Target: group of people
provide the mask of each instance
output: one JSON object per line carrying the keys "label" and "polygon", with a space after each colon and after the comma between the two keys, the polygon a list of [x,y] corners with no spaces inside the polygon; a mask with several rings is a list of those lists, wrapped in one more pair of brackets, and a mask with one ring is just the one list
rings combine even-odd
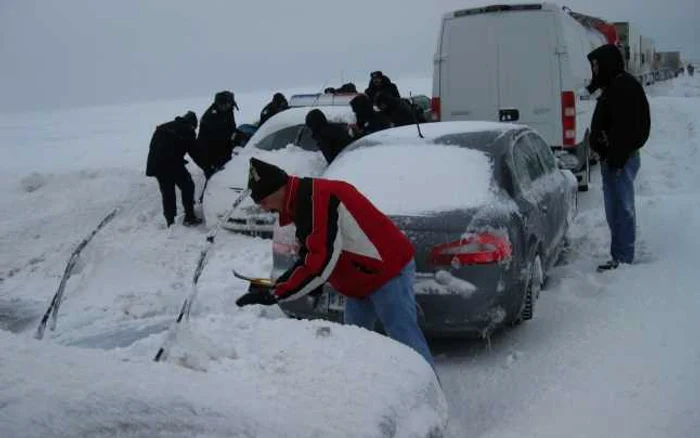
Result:
{"label": "group of people", "polygon": [[239,109],[231,91],[221,91],[215,95],[214,101],[202,116],[197,136],[198,118],[192,110],[172,121],[157,126],[151,139],[146,168],[146,175],[157,179],[162,197],[163,215],[169,228],[174,222],[177,213],[175,186],[180,189],[185,216],[183,222],[186,227],[201,224],[203,220],[195,215],[194,206],[194,184],[190,174],[186,168],[185,154],[188,154],[201,169],[207,178],[220,169],[230,160],[234,146],[233,137],[236,127],[233,109]]}
{"label": "group of people", "polygon": [[318,109],[311,109],[306,117],[305,123],[328,163],[332,162],[335,158],[348,144],[362,137],[384,129],[423,122],[422,112],[413,105],[407,99],[402,99],[396,85],[380,71],[371,72],[370,82],[364,93],[358,94],[355,85],[351,83],[344,84],[338,88],[327,88],[324,92],[328,94],[357,94],[351,101],[350,105],[355,115],[356,123],[350,125],[350,129],[346,130],[341,126],[329,122],[323,112]]}

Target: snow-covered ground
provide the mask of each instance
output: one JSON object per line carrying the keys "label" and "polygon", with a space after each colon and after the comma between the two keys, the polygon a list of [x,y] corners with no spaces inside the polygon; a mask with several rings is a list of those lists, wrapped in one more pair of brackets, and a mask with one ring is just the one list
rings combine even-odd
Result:
{"label": "snow-covered ground", "polygon": [[[187,293],[206,230],[184,228],[164,229],[157,183],[143,175],[148,144],[154,126],[192,108],[201,115],[211,98],[195,100],[0,116],[0,274],[0,380],[0,436],[290,436],[288,431],[307,426],[308,436],[369,436],[378,430],[397,438],[427,430],[443,421],[444,399],[435,388],[429,368],[412,351],[367,331],[320,322],[290,321],[274,308],[236,309],[234,302],[246,287],[231,275],[232,267],[252,275],[268,275],[271,265],[271,243],[265,240],[220,232],[202,278],[190,326],[182,331],[166,365],[151,362]],[[700,346],[693,337],[700,327],[700,295],[696,291],[700,220],[700,77],[685,77],[651,87],[652,137],[642,152],[642,168],[637,181],[638,263],[602,275],[594,272],[596,265],[607,258],[608,239],[597,166],[591,191],[580,195],[580,212],[572,231],[573,247],[565,264],[554,269],[531,322],[483,341],[438,341],[431,343],[449,408],[448,437],[691,437],[700,428]],[[48,331],[43,342],[31,337],[56,288],[73,247],[116,205],[123,210],[86,248],[74,276],[69,280],[55,333]],[[272,92],[238,94],[240,123],[254,120]],[[396,81],[401,89],[429,95],[430,80]],[[197,168],[191,168],[199,191],[203,177]]]}

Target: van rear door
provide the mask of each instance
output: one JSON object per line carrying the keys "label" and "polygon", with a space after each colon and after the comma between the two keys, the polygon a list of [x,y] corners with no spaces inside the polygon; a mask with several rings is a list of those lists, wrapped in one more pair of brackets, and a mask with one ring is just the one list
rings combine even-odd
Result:
{"label": "van rear door", "polygon": [[439,75],[439,94],[442,98],[441,107],[442,120],[452,121],[457,120],[498,120],[498,77],[497,73],[498,53],[498,22],[494,14],[477,14],[473,15],[450,17],[445,19],[442,29],[441,44],[436,62],[440,63],[436,71]]}
{"label": "van rear door", "polygon": [[540,133],[550,145],[561,144],[561,82],[557,49],[556,23],[554,13],[548,10],[528,10],[498,13],[498,61],[499,109],[501,113],[508,109],[516,109],[519,116],[518,122],[532,127]]}

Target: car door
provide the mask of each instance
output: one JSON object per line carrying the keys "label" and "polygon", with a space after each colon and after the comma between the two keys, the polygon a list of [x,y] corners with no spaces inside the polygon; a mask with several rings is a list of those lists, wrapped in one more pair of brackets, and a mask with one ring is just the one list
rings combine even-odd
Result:
{"label": "car door", "polygon": [[566,178],[556,165],[556,160],[549,145],[537,133],[531,132],[526,137],[530,147],[537,156],[543,169],[543,173],[538,184],[538,189],[542,197],[542,202],[546,207],[546,215],[550,238],[549,245],[547,249],[547,256],[554,255],[564,236],[566,229],[567,212],[569,208],[568,195],[566,189],[569,185]]}
{"label": "car door", "polygon": [[545,249],[549,248],[552,242],[553,235],[550,229],[548,221],[549,201],[540,186],[545,172],[535,150],[528,139],[526,133],[515,138],[511,148],[512,171],[516,194],[514,198],[519,207],[524,223],[527,239],[534,235]]}

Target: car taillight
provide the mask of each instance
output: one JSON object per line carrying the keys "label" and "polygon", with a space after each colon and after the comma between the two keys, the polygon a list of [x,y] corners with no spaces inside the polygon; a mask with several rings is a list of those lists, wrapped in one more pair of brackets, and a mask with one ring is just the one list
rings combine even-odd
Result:
{"label": "car taillight", "polygon": [[571,91],[566,91],[561,93],[562,111],[563,147],[574,147],[576,144],[576,116],[575,97],[575,93]]}
{"label": "car taillight", "polygon": [[440,97],[432,97],[431,102],[431,109],[432,117],[433,121],[440,121],[441,115],[441,110]]}
{"label": "car taillight", "polygon": [[433,265],[440,266],[448,266],[456,264],[462,265],[485,264],[496,263],[510,258],[512,252],[512,248],[506,236],[501,236],[491,233],[479,233],[468,235],[457,241],[440,245],[434,248],[430,253],[429,260]]}

